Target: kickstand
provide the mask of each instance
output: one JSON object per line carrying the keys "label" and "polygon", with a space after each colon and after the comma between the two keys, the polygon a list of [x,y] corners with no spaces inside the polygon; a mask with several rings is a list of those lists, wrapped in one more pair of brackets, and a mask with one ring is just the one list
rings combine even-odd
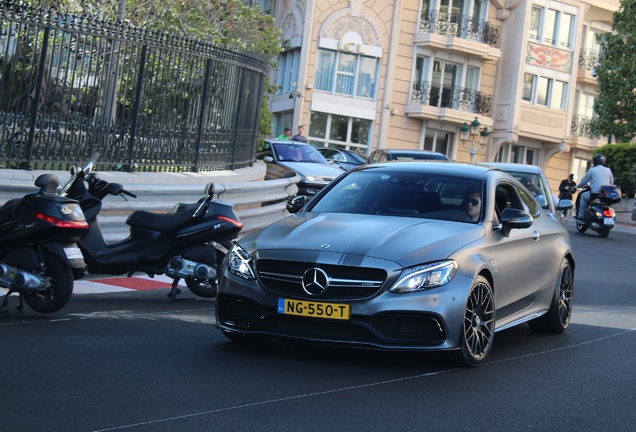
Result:
{"label": "kickstand", "polygon": [[[8,289],[10,290],[5,294],[2,301],[0,304],[0,313],[7,313],[8,311],[8,303],[9,297],[12,293],[17,292],[12,289]],[[20,313],[24,311],[24,304],[22,296],[20,293],[19,298],[20,303],[17,309]]]}
{"label": "kickstand", "polygon": [[2,303],[0,305],[0,313],[8,313],[8,301],[9,297],[12,292],[12,290],[9,290],[3,297]]}
{"label": "kickstand", "polygon": [[180,278],[174,278],[173,281],[171,291],[167,295],[170,299],[174,301],[179,300],[196,300],[196,298],[195,297],[189,298],[177,298],[178,295],[181,294],[181,290],[178,287],[178,285]]}
{"label": "kickstand", "polygon": [[177,295],[181,294],[181,291],[178,287],[178,285],[180,278],[174,278],[172,284],[171,290],[167,295],[172,301],[177,300]]}

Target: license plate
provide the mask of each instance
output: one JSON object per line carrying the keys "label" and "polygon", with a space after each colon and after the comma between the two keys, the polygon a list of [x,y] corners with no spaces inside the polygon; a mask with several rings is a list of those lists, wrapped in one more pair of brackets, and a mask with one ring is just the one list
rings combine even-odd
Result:
{"label": "license plate", "polygon": [[74,248],[64,248],[64,251],[66,255],[67,259],[83,259],[83,256],[80,249],[76,247],[72,247]]}
{"label": "license plate", "polygon": [[614,218],[604,218],[604,224],[607,226],[611,226],[615,225],[615,221]]}
{"label": "license plate", "polygon": [[311,317],[333,319],[346,320],[350,319],[350,306],[347,304],[343,304],[316,302],[278,298],[278,313],[283,314]]}

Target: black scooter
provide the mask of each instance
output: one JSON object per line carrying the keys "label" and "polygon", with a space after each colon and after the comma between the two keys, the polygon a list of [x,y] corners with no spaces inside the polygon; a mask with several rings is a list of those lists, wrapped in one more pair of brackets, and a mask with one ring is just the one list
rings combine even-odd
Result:
{"label": "black scooter", "polygon": [[[585,214],[584,220],[576,219],[576,227],[578,232],[585,233],[588,228],[598,233],[601,238],[606,238],[615,224],[615,211],[609,206],[621,202],[621,191],[617,186],[611,185],[605,185],[600,188],[599,194],[591,194]],[[587,186],[577,195],[575,214],[576,216],[580,207],[580,198],[582,193],[591,189]]]}
{"label": "black scooter", "polygon": [[85,265],[82,254],[76,243],[82,233],[88,231],[88,225],[78,202],[57,194],[58,178],[52,174],[43,174],[36,179],[35,184],[40,190],[9,201],[0,208],[0,287],[8,289],[0,305],[0,312],[7,312],[9,296],[13,293],[18,293],[20,297],[19,312],[24,310],[24,302],[35,311],[42,313],[53,313],[64,307],[72,295],[74,278],[81,278],[85,273]]}
{"label": "black scooter", "polygon": [[178,285],[179,279],[183,278],[191,292],[205,298],[215,297],[217,289],[217,271],[226,253],[231,247],[231,240],[235,239],[243,226],[230,203],[213,201],[213,185],[209,184],[206,189],[206,196],[196,203],[176,204],[172,212],[163,214],[139,210],[130,214],[125,223],[130,226],[130,236],[118,242],[109,243],[104,240],[97,218],[102,206],[102,200],[108,195],[136,197],[133,193],[125,190],[121,184],[108,182],[99,178],[91,171],[97,159],[97,154],[82,168],[72,168],[71,177],[62,190],[62,195],[78,200],[90,226],[88,232],[78,243],[86,261],[88,273],[132,276],[136,272],[142,272],[152,276],[164,273],[173,279],[172,289],[168,296],[174,300],[179,292]]}

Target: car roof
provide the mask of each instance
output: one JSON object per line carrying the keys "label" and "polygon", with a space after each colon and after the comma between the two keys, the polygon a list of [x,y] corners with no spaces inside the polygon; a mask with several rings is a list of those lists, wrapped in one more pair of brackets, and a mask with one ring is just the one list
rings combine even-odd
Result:
{"label": "car roof", "polygon": [[539,166],[533,165],[524,164],[518,163],[490,162],[482,162],[478,164],[499,168],[504,171],[510,171],[522,173],[527,173],[538,174],[543,172]]}
{"label": "car roof", "polygon": [[287,140],[267,139],[264,141],[270,144],[274,144],[295,145],[302,145],[309,146],[310,144],[298,141]]}
{"label": "car roof", "polygon": [[445,154],[438,152],[426,150],[406,149],[379,149],[375,152],[384,152],[390,155],[399,157],[400,156],[407,156],[405,157],[414,156],[429,156],[432,158],[447,160],[449,159]]}
{"label": "car roof", "polygon": [[491,167],[484,165],[441,160],[426,160],[424,161],[390,161],[361,166],[355,170],[385,170],[388,172],[415,172],[419,171],[428,173],[444,175],[445,174],[461,174],[461,177],[476,178],[482,178],[489,172],[493,171],[502,172],[495,167]]}

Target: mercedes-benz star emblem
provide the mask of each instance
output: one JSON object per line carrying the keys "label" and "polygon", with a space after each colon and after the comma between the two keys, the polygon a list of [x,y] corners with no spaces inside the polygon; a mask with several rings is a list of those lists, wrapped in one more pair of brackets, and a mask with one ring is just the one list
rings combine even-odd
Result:
{"label": "mercedes-benz star emblem", "polygon": [[315,296],[321,295],[327,290],[328,286],[328,276],[326,272],[319,268],[314,267],[307,270],[303,273],[302,280],[302,286],[305,292],[310,295]]}

